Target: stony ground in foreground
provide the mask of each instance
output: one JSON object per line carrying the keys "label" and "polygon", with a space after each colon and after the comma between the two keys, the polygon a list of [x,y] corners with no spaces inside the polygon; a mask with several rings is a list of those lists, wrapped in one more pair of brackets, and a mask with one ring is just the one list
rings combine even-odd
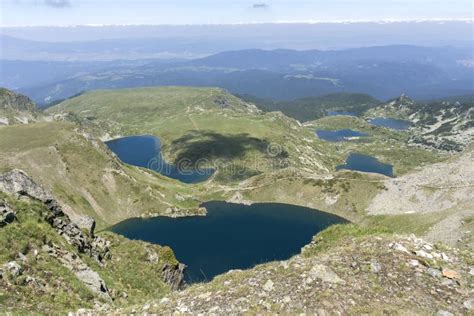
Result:
{"label": "stony ground in foreground", "polygon": [[474,313],[473,284],[474,270],[472,253],[458,250],[428,243],[413,236],[407,237],[376,233],[368,234],[351,225],[334,227],[315,237],[312,243],[304,248],[301,254],[286,261],[261,265],[246,271],[232,271],[216,278],[210,282],[191,286],[184,291],[172,293],[164,298],[131,308],[115,311],[116,313],[199,314],[286,314],[305,313],[322,315],[337,314],[385,313],[404,314],[437,314],[445,315]]}

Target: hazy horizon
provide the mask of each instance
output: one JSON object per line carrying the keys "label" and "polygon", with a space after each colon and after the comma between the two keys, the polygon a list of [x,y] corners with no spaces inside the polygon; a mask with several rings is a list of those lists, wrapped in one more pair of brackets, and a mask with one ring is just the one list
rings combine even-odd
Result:
{"label": "hazy horizon", "polygon": [[1,5],[2,11],[0,26],[4,27],[27,26],[63,26],[86,25],[199,25],[265,23],[337,22],[352,21],[408,21],[429,20],[434,21],[465,20],[472,21],[472,5],[470,0],[439,1],[423,0],[414,1],[404,0],[388,0],[384,1],[368,0],[336,0],[324,3],[308,0],[302,0],[289,2],[278,0],[256,1],[240,0],[236,1],[210,0],[193,1],[189,0],[181,0],[179,4],[174,1],[152,1],[142,0],[133,2],[122,0],[114,1],[104,0],[100,1],[82,0],[4,0]]}

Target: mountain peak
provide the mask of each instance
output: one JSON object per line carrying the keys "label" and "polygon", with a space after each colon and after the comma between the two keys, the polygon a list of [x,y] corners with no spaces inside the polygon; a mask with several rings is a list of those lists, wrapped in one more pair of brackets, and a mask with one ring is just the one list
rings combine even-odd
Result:
{"label": "mountain peak", "polygon": [[410,98],[407,94],[403,93],[396,99],[396,101],[397,103],[402,104],[410,104],[415,102],[414,100]]}
{"label": "mountain peak", "polygon": [[0,88],[0,110],[10,110],[25,111],[34,112],[38,110],[35,104],[31,99],[24,95],[16,93],[8,89],[4,88]]}

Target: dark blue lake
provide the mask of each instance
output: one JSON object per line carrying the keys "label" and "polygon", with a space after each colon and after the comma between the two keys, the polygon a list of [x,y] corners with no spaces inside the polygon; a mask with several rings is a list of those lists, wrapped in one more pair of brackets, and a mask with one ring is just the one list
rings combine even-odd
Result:
{"label": "dark blue lake", "polygon": [[157,172],[163,175],[180,181],[186,183],[198,183],[206,180],[214,173],[214,169],[199,169],[193,168],[187,169],[181,168],[165,162],[161,154],[161,146],[160,141],[156,136],[144,135],[142,136],[133,136],[116,139],[106,142],[106,144],[119,158],[122,162],[135,166],[147,168]]}
{"label": "dark blue lake", "polygon": [[209,280],[216,276],[232,269],[244,269],[252,267],[257,264],[275,260],[284,260],[300,252],[301,247],[309,243],[314,235],[331,225],[348,222],[343,218],[327,213],[308,208],[291,205],[274,203],[264,203],[254,204],[250,206],[215,201],[202,204],[208,211],[208,216],[203,216],[180,218],[158,217],[150,219],[130,219],[113,226],[111,230],[128,238],[142,240],[153,243],[171,246],[178,260],[188,266],[186,270],[186,281],[193,282]]}
{"label": "dark blue lake", "polygon": [[351,137],[361,137],[368,136],[368,134],[356,131],[349,129],[343,129],[339,130],[317,130],[316,133],[319,138],[325,140],[325,141],[334,142],[349,141]]}
{"label": "dark blue lake", "polygon": [[355,113],[351,112],[343,111],[328,111],[327,114],[329,116],[356,116]]}
{"label": "dark blue lake", "polygon": [[378,117],[380,118],[376,118],[369,120],[370,124],[377,126],[384,127],[396,130],[408,130],[411,125],[411,122],[404,120],[403,120],[388,118]]}
{"label": "dark blue lake", "polygon": [[346,163],[343,165],[336,166],[336,170],[346,169],[351,170],[366,172],[377,173],[385,175],[393,178],[393,166],[389,164],[382,163],[374,157],[366,155],[355,153],[351,153],[346,160]]}

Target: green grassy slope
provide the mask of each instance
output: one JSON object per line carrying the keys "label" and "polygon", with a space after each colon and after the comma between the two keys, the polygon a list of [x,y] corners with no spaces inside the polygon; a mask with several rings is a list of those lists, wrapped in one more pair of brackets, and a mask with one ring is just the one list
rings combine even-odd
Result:
{"label": "green grassy slope", "polygon": [[[90,92],[69,100],[49,109],[49,113],[65,113],[70,112],[107,127],[109,134],[120,135],[152,134],[161,137],[164,155],[167,160],[175,163],[184,157],[194,161],[201,158],[231,162],[240,168],[247,168],[248,176],[267,171],[274,166],[275,158],[287,158],[292,167],[305,168],[318,172],[328,171],[333,165],[333,152],[327,148],[326,144],[314,138],[313,133],[300,126],[297,122],[277,113],[263,114],[252,105],[244,102],[220,89],[212,88],[191,88],[163,87]],[[221,174],[215,179],[224,182],[243,179]],[[278,148],[277,156],[267,151],[271,144]]]}
{"label": "green grassy slope", "polygon": [[[348,172],[338,173],[335,180],[329,180],[336,165],[341,164],[350,152],[359,152],[376,156],[380,160],[394,165],[395,174],[402,175],[424,165],[445,159],[443,155],[428,150],[407,146],[409,134],[372,126],[362,119],[349,117],[327,117],[302,125],[278,112],[262,113],[250,105],[220,89],[212,88],[190,88],[169,87],[95,91],[87,93],[59,104],[48,111],[55,114],[73,113],[77,122],[85,126],[91,126],[97,135],[119,135],[152,134],[161,137],[165,159],[174,163],[185,157],[194,161],[200,158],[230,162],[234,168],[233,174],[228,168],[219,169],[215,177],[208,182],[184,187],[194,189],[191,193],[196,200],[224,199],[258,201],[277,201],[313,207],[332,212],[356,220],[363,216],[369,202],[383,187],[381,177],[376,175],[359,175]],[[370,137],[366,140],[336,143],[325,142],[317,138],[314,133],[316,128],[327,129],[350,128],[368,133]],[[277,146],[282,156],[272,157],[267,149],[270,144]],[[284,158],[288,165],[274,167],[276,158]],[[240,168],[244,169],[244,173],[234,174]],[[175,185],[177,192],[182,189]]]}
{"label": "green grassy slope", "polygon": [[37,181],[50,191],[65,205],[71,216],[79,214],[92,215],[98,222],[100,228],[117,222],[124,219],[144,214],[163,214],[170,205],[174,205],[184,208],[197,206],[199,202],[187,199],[176,199],[176,192],[180,192],[185,195],[193,192],[191,188],[186,188],[178,182],[122,164],[112,156],[104,144],[97,142],[92,142],[76,131],[77,126],[71,123],[57,122],[9,126],[0,129],[0,171],[5,171],[16,168],[24,170]]}

